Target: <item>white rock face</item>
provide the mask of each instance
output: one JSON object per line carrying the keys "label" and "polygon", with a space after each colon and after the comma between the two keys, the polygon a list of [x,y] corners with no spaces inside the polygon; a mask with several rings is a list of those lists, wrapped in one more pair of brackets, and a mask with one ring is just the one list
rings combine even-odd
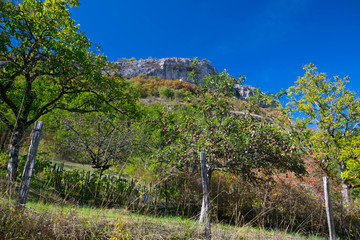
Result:
{"label": "white rock face", "polygon": [[123,76],[127,78],[136,77],[141,74],[148,76],[157,76],[162,79],[171,80],[180,80],[187,81],[190,72],[194,70],[200,79],[200,80],[206,76],[210,75],[214,75],[218,73],[217,69],[211,65],[208,61],[203,61],[198,60],[196,66],[190,66],[194,59],[184,58],[163,58],[161,59],[148,59],[132,61],[122,61],[115,63],[121,66],[121,70],[120,72]]}

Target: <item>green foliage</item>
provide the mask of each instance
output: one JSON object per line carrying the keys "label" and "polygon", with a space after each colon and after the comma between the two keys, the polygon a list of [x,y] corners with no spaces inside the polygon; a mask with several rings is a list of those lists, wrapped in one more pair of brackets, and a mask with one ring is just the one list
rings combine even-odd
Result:
{"label": "green foliage", "polygon": [[6,169],[6,166],[8,162],[8,154],[5,153],[7,152],[0,152],[0,169]]}
{"label": "green foliage", "polygon": [[195,69],[198,64],[199,60],[198,61],[197,57],[193,57],[193,61],[190,64],[190,68],[194,69],[189,73],[188,78],[188,80],[190,83],[197,84],[195,85],[199,84],[200,79],[199,78],[197,75],[197,71],[196,73]]}
{"label": "green foliage", "polygon": [[159,93],[160,97],[167,99],[171,99],[173,98],[175,93],[174,92],[170,87],[164,87],[159,89]]}
{"label": "green foliage", "polygon": [[175,99],[182,100],[184,99],[187,94],[185,93],[187,92],[182,89],[178,90],[176,90],[174,91],[174,95]]}
{"label": "green foliage", "polygon": [[225,93],[227,93],[231,95],[235,95],[236,94],[234,90],[234,84],[241,84],[245,81],[245,77],[244,76],[234,77],[229,74],[227,70],[224,70],[224,71],[216,75],[210,75],[203,78],[203,87],[209,91],[215,91]]}
{"label": "green foliage", "polygon": [[[45,170],[51,166],[51,163],[48,158],[48,153],[44,152],[38,152],[36,158],[34,168],[33,167],[34,176],[37,177],[37,175]],[[21,178],[25,165],[27,159],[27,155],[22,155],[24,156],[19,157],[19,161],[18,170],[21,174],[19,174],[18,179],[21,180]]]}
{"label": "green foliage", "polygon": [[[71,18],[67,8],[78,5],[78,1],[50,1],[29,0],[16,4],[10,1],[1,3],[1,37],[6,40],[1,42],[1,60],[5,62],[0,68],[0,86],[1,92],[0,96],[1,120],[7,124],[13,130],[15,117],[27,127],[41,116],[56,108],[80,111],[90,111],[102,106],[112,99],[119,99],[123,88],[122,80],[114,76],[111,80],[104,70],[111,69],[106,58],[102,55],[90,51],[92,44]],[[6,115],[11,112],[12,116]]]}
{"label": "green foliage", "polygon": [[199,152],[203,151],[207,153],[209,167],[210,171],[220,170],[240,174],[245,178],[263,180],[269,178],[277,171],[292,171],[300,175],[306,172],[291,133],[284,131],[279,127],[262,119],[256,119],[251,116],[235,116],[231,114],[231,102],[228,97],[231,84],[235,80],[226,73],[212,79],[216,81],[209,81],[210,88],[204,87],[199,91],[197,97],[188,100],[185,107],[177,112],[171,111],[162,111],[154,121],[154,125],[158,126],[158,133],[155,137],[163,141],[158,153],[158,162],[164,162],[169,166],[167,171],[171,173],[177,170],[183,170],[194,163],[198,162]]}
{"label": "green foliage", "polygon": [[138,93],[141,98],[144,98],[148,96],[148,94],[147,89],[139,82],[137,82],[133,84],[133,86],[134,90]]}
{"label": "green foliage", "polygon": [[[346,89],[346,84],[349,78],[346,75],[343,80],[336,76],[332,79],[328,79],[326,74],[317,72],[317,68],[312,63],[303,67],[306,72],[303,77],[299,77],[294,86],[286,90],[290,100],[285,109],[286,114],[300,113],[302,118],[297,118],[296,123],[303,130],[302,140],[308,144],[308,150],[312,152],[318,158],[322,160],[322,164],[324,168],[336,170],[342,173],[341,178],[350,183],[357,184],[359,180],[359,148],[357,143],[359,138],[359,129],[358,124],[360,120],[360,99],[356,97],[355,93]],[[306,128],[311,125],[313,129]]]}
{"label": "green foliage", "polygon": [[0,1],[0,8],[1,37],[0,46],[0,59],[2,63],[0,67],[0,119],[14,133],[10,145],[9,177],[13,179],[16,172],[18,155],[20,142],[26,129],[42,116],[56,109],[60,109],[77,112],[108,111],[113,108],[122,112],[128,112],[134,104],[132,91],[124,90],[126,84],[121,77],[110,73],[114,72],[115,66],[110,65],[105,56],[97,52],[92,52],[93,45],[71,18],[69,8],[80,4],[78,0],[49,0],[44,1],[38,0],[25,0],[18,4],[13,1]]}

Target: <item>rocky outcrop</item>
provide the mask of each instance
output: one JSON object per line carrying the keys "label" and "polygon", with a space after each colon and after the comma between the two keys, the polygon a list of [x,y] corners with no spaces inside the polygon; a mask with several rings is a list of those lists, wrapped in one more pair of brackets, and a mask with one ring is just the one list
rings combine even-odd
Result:
{"label": "rocky outcrop", "polygon": [[237,98],[244,100],[245,100],[250,97],[254,95],[257,89],[249,85],[245,85],[235,84],[234,87],[237,92],[239,97]]}
{"label": "rocky outcrop", "polygon": [[[235,83],[234,88],[237,93],[237,97],[242,100],[246,100],[250,97],[254,96],[257,91],[260,91],[257,89],[249,85],[244,85],[236,84]],[[275,108],[278,106],[279,102],[276,100],[272,100],[271,103],[260,102],[260,107],[265,108],[270,108],[268,107]]]}
{"label": "rocky outcrop", "polygon": [[136,77],[141,74],[148,76],[157,76],[162,79],[171,80],[179,80],[188,81],[188,77],[190,72],[194,70],[200,80],[209,75],[214,75],[218,73],[217,69],[211,65],[208,61],[204,60],[197,60],[195,65],[192,65],[193,59],[185,58],[170,58],[154,59],[150,58],[148,59],[144,59],[132,61],[124,60],[116,62],[116,64],[120,65],[121,69],[120,73],[127,78]]}
{"label": "rocky outcrop", "polygon": [[[202,79],[206,76],[218,74],[218,70],[214,67],[206,60],[196,60],[196,65],[191,63],[195,60],[188,58],[169,58],[155,59],[149,58],[147,59],[142,59],[138,60],[132,59],[122,59],[118,60],[115,64],[119,65],[121,69],[120,74],[127,78],[137,77],[142,74],[148,76],[156,76],[162,79],[171,80],[178,80],[189,81],[188,77],[191,71],[195,71],[199,80],[200,85]],[[247,85],[234,84],[234,88],[237,93],[239,99],[245,100],[254,95],[257,88]],[[262,103],[262,107],[271,107],[275,106],[274,104],[268,105]]]}

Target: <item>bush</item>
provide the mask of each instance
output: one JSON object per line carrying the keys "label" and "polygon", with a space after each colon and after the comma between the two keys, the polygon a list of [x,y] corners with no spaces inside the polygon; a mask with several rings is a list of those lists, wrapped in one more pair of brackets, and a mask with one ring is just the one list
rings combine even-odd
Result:
{"label": "bush", "polygon": [[159,90],[157,87],[156,89],[152,89],[150,94],[155,97],[159,97],[160,95]]}
{"label": "bush", "polygon": [[174,90],[172,88],[168,87],[164,87],[159,89],[160,97],[163,98],[172,99],[174,96]]}
{"label": "bush", "polygon": [[133,85],[136,92],[143,98],[147,97],[148,95],[147,89],[139,82],[135,82],[137,83],[133,83],[135,84]]}
{"label": "bush", "polygon": [[175,90],[174,93],[175,98],[179,100],[183,100],[186,95],[186,91],[182,89],[178,90]]}

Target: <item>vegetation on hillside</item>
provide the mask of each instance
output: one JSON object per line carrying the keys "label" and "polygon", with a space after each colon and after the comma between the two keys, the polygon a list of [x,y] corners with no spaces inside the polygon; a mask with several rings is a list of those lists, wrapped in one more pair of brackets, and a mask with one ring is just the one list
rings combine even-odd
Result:
{"label": "vegetation on hillside", "polygon": [[[345,81],[338,78],[328,81],[326,74],[318,73],[312,64],[305,66],[305,74],[286,93],[290,97],[288,108],[261,108],[275,99],[260,92],[246,102],[237,98],[233,86],[244,81],[244,77],[232,77],[226,71],[203,79],[201,86],[181,81],[172,81],[142,75],[131,79],[123,79],[102,55],[91,50],[93,46],[71,18],[68,8],[79,4],[78,0],[25,0],[18,4],[13,1],[0,1],[1,40],[0,45],[0,176],[2,201],[0,207],[0,237],[5,239],[24,238],[72,239],[168,239],[200,238],[202,225],[182,229],[178,227],[159,224],[157,219],[145,220],[140,224],[121,218],[87,223],[89,219],[81,219],[74,213],[51,213],[17,209],[11,199],[16,198],[17,186],[24,168],[31,127],[36,120],[45,121],[44,133],[33,175],[30,199],[34,202],[52,203],[61,206],[70,204],[104,209],[109,208],[122,209],[129,215],[134,213],[155,216],[178,216],[196,219],[200,212],[202,196],[199,152],[205,152],[208,160],[211,196],[211,215],[216,227],[221,223],[231,224],[241,228],[232,228],[231,233],[216,228],[212,234],[219,239],[248,238],[238,233],[244,230],[241,226],[254,226],[308,235],[327,236],[327,226],[323,201],[321,177],[327,174],[331,179],[336,230],[339,237],[350,239],[360,239],[359,172],[359,100],[353,92],[346,90]],[[57,163],[67,160],[93,167],[92,172],[82,169],[65,169]],[[290,115],[296,111],[306,115],[294,122]],[[193,72],[190,77],[196,82],[196,76]]]}

